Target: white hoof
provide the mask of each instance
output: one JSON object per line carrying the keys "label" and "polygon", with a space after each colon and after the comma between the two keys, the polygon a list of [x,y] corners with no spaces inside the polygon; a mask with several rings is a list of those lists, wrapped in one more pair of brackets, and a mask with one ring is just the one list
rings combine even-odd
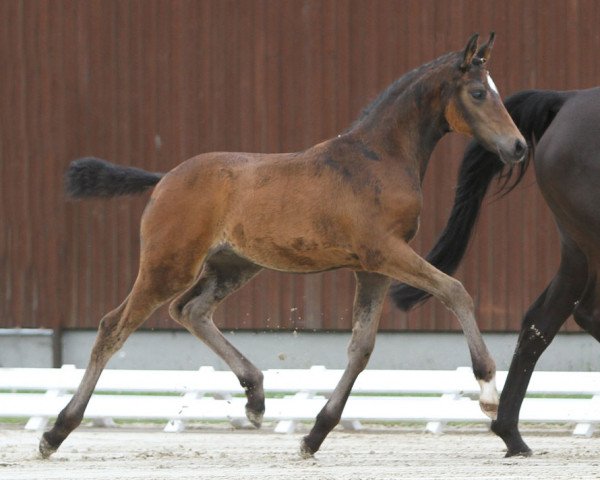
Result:
{"label": "white hoof", "polygon": [[497,419],[497,415],[499,400],[499,395],[496,387],[495,376],[488,382],[478,379],[481,390],[479,402],[481,411],[493,420]]}

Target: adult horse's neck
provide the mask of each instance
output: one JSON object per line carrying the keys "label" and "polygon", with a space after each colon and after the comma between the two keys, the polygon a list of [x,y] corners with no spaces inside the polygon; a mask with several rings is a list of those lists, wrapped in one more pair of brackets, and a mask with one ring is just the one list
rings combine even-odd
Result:
{"label": "adult horse's neck", "polygon": [[401,164],[404,169],[410,168],[422,181],[431,155],[437,143],[449,129],[444,113],[449,97],[449,88],[452,84],[451,77],[456,70],[459,54],[449,53],[408,73],[394,82],[368,107],[348,132],[361,138],[369,145],[383,149],[394,162]]}

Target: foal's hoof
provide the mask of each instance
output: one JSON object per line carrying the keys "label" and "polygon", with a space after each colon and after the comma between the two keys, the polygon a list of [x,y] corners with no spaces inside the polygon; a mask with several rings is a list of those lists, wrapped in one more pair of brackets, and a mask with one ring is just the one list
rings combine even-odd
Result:
{"label": "foal's hoof", "polygon": [[260,412],[251,409],[247,407],[246,408],[246,415],[248,419],[252,424],[255,428],[259,429],[261,427],[264,414],[264,411]]}
{"label": "foal's hoof", "polygon": [[49,458],[57,449],[57,447],[53,447],[43,436],[40,441],[39,446],[39,451],[43,459]]}
{"label": "foal's hoof", "polygon": [[481,409],[483,413],[493,420],[496,420],[497,416],[498,408],[498,404],[491,403],[487,403],[483,402],[480,400],[479,404]]}
{"label": "foal's hoof", "polygon": [[315,453],[308,445],[306,441],[306,437],[301,441],[300,448],[300,452],[299,450],[300,456],[304,459],[309,459],[314,457],[314,453]]}
{"label": "foal's hoof", "polygon": [[509,449],[505,455],[505,458],[518,456],[523,457],[531,457],[533,453],[532,450],[527,447],[524,449],[511,450]]}
{"label": "foal's hoof", "polygon": [[480,407],[483,413],[493,420],[496,420],[499,402],[499,395],[496,387],[495,376],[494,376],[488,381],[478,380],[481,390],[479,401]]}

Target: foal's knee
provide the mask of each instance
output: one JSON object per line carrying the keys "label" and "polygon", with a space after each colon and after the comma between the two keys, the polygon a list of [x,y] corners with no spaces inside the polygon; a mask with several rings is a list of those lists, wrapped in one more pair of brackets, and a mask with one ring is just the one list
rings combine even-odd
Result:
{"label": "foal's knee", "polygon": [[451,278],[447,287],[444,291],[441,300],[446,306],[459,315],[463,311],[474,312],[474,303],[470,295],[461,282],[453,278]]}

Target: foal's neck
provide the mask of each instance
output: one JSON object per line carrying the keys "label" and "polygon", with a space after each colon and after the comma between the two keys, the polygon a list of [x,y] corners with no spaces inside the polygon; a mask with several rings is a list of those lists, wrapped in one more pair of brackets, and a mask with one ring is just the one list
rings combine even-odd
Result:
{"label": "foal's neck", "polygon": [[445,87],[449,85],[447,66],[436,66],[427,70],[418,78],[406,85],[402,85],[401,79],[391,86],[380,101],[369,110],[353,127],[350,132],[360,137],[371,146],[380,146],[394,163],[410,169],[423,181],[429,159],[437,143],[449,129],[444,113],[448,100],[448,93]]}

